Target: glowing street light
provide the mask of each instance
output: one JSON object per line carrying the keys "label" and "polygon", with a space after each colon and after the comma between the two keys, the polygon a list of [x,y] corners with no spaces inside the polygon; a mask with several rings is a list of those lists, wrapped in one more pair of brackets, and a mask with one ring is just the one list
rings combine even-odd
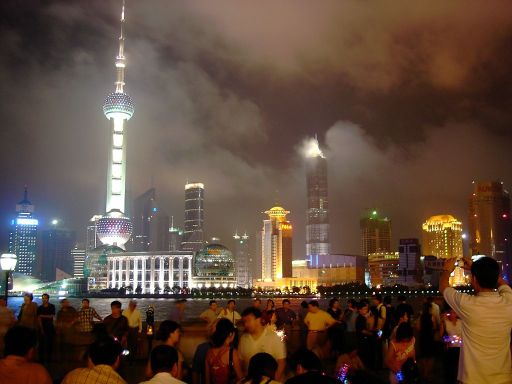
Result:
{"label": "glowing street light", "polygon": [[52,225],[55,226],[59,224],[59,220],[57,219],[53,219],[51,222]]}

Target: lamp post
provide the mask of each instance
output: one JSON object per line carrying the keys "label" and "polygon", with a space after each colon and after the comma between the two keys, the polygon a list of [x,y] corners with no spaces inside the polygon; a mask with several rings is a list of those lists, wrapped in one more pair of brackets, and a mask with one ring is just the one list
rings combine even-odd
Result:
{"label": "lamp post", "polygon": [[0,257],[0,266],[3,271],[5,271],[5,298],[6,304],[8,299],[9,281],[9,276],[10,272],[14,271],[17,261],[17,256],[14,254],[5,253],[7,254],[2,254]]}

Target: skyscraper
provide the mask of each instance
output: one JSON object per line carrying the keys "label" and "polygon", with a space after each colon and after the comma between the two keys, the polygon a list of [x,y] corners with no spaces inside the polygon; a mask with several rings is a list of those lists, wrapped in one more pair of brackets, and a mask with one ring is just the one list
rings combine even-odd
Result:
{"label": "skyscraper", "polygon": [[263,221],[263,226],[261,234],[262,252],[261,256],[262,280],[274,280],[286,277],[292,277],[292,226],[290,222],[286,220],[286,215],[290,213],[283,208],[276,206],[265,212],[270,217]]}
{"label": "skyscraper", "polygon": [[185,212],[184,229],[182,245],[182,250],[191,251],[196,252],[203,248],[204,244],[204,184],[200,183],[189,183],[185,185]]}
{"label": "skyscraper", "polygon": [[71,252],[76,242],[76,236],[75,232],[67,229],[54,227],[50,229],[41,231],[41,234],[39,242],[40,256],[42,263],[42,279],[45,281],[55,281],[57,270],[62,271],[69,275],[73,275],[74,263]]}
{"label": "skyscraper", "polygon": [[414,238],[407,239],[399,239],[399,283],[409,286],[413,286],[421,282],[422,278],[421,273],[421,266],[420,262],[421,252],[421,247],[418,239]]}
{"label": "skyscraper", "polygon": [[33,214],[35,208],[28,199],[28,192],[26,186],[24,192],[24,198],[16,206],[16,217],[11,222],[11,227],[9,235],[9,253],[17,254],[17,262],[15,271],[23,274],[32,276],[36,273],[37,267],[37,247],[38,221]]}
{"label": "skyscraper", "polygon": [[320,146],[316,138],[309,141],[306,157],[307,204],[306,233],[306,258],[317,255],[326,255],[330,253],[329,233],[328,200],[327,167],[327,161],[319,147]]}
{"label": "skyscraper", "polygon": [[133,218],[134,228],[132,238],[134,251],[163,251],[168,249],[169,227],[169,218],[158,206],[156,199],[156,192],[155,188],[151,188],[135,200],[134,207],[134,213]]}
{"label": "skyscraper", "polygon": [[103,105],[103,112],[111,124],[110,145],[107,178],[106,214],[97,221],[97,234],[100,241],[106,245],[115,245],[121,247],[130,239],[133,227],[129,218],[125,217],[126,152],[125,122],[131,118],[134,112],[134,107],[131,97],[124,92],[126,59],[124,55],[124,43],[125,7],[123,2],[121,17],[121,30],[119,40],[119,50],[115,62],[116,72],[115,91],[107,96]]}
{"label": "skyscraper", "polygon": [[99,215],[95,215],[91,217],[87,226],[86,233],[86,244],[85,248],[87,252],[88,251],[94,249],[99,246],[100,243],[97,234],[97,221],[103,216]]}
{"label": "skyscraper", "polygon": [[251,269],[250,265],[251,261],[249,249],[249,237],[245,232],[243,235],[239,235],[236,232],[233,236],[235,243],[234,251],[235,263],[235,269],[237,284],[238,286],[247,287],[245,288],[252,286],[252,276]]}
{"label": "skyscraper", "polygon": [[422,244],[423,254],[435,256],[438,258],[462,258],[463,254],[462,233],[462,223],[451,215],[437,215],[429,218],[422,226],[423,239]]}
{"label": "skyscraper", "polygon": [[366,257],[371,253],[391,253],[391,221],[387,218],[380,218],[377,211],[373,210],[367,217],[362,218],[360,222],[361,236],[361,242],[362,256]]}
{"label": "skyscraper", "polygon": [[183,236],[183,232],[181,228],[174,226],[174,218],[172,215],[171,219],[171,223],[168,230],[169,232],[169,239],[168,250],[171,251],[178,251],[181,249],[181,245]]}
{"label": "skyscraper", "polygon": [[483,254],[494,258],[500,262],[504,270],[508,275],[511,253],[511,240],[510,197],[508,191],[504,189],[503,183],[494,181],[486,181],[484,182],[473,182],[473,192],[469,202],[469,225],[470,247],[472,255]]}
{"label": "skyscraper", "polygon": [[83,244],[77,244],[71,251],[71,255],[73,262],[73,277],[76,278],[83,278],[84,276],[84,264],[86,255],[86,251],[83,247]]}

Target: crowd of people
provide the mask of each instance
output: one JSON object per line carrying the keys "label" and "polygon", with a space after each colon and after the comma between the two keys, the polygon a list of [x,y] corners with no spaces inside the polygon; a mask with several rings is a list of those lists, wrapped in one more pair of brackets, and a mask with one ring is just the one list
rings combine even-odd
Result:
{"label": "crowd of people", "polygon": [[[201,315],[209,339],[197,346],[192,362],[187,362],[180,348],[185,306],[184,300],[177,301],[169,320],[162,321],[156,328],[154,344],[146,356],[141,356],[139,336],[143,329],[142,318],[136,301],[130,301],[124,312],[119,301],[111,302],[111,314],[102,319],[86,298],[78,311],[64,299],[58,312],[47,294],[42,295],[42,304],[38,306],[30,293],[26,295],[17,319],[0,298],[0,346],[4,356],[0,363],[0,383],[43,383],[60,382],[51,378],[44,366],[50,360],[83,359],[87,366],[72,370],[62,379],[61,383],[126,383],[121,365],[133,364],[137,357],[147,359],[145,374],[149,383],[227,384],[232,383],[272,384],[280,383],[297,384],[315,381],[319,383],[407,383],[436,382],[474,384],[488,383],[499,384],[512,383],[512,366],[510,348],[510,338],[512,327],[512,290],[499,275],[499,266],[492,258],[483,258],[470,265],[476,295],[463,294],[448,286],[448,279],[455,263],[451,258],[445,262],[439,288],[445,299],[426,298],[419,312],[415,312],[405,296],[400,296],[394,303],[391,297],[374,294],[371,299],[340,301],[336,298],[331,299],[326,310],[321,309],[318,300],[303,301],[298,311],[294,311],[288,298],[277,304],[270,298],[264,304],[258,297],[239,314],[235,300],[229,300],[222,309],[214,299]],[[83,356],[74,356],[70,347],[78,339],[85,347]],[[443,363],[443,379],[433,365],[440,359]]]}

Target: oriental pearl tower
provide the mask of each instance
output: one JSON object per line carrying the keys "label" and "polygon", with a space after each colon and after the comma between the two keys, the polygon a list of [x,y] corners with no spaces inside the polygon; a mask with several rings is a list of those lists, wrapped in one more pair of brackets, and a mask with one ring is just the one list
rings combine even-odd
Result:
{"label": "oriental pearl tower", "polygon": [[124,249],[124,245],[129,239],[132,233],[133,226],[129,218],[125,216],[126,153],[126,143],[125,124],[132,116],[134,112],[134,107],[131,97],[124,92],[126,59],[124,55],[124,46],[125,4],[123,0],[120,24],[119,50],[115,62],[116,74],[115,91],[107,96],[103,105],[103,111],[110,124],[111,129],[107,178],[106,212],[97,222],[97,234],[100,241],[106,245],[113,245]]}

